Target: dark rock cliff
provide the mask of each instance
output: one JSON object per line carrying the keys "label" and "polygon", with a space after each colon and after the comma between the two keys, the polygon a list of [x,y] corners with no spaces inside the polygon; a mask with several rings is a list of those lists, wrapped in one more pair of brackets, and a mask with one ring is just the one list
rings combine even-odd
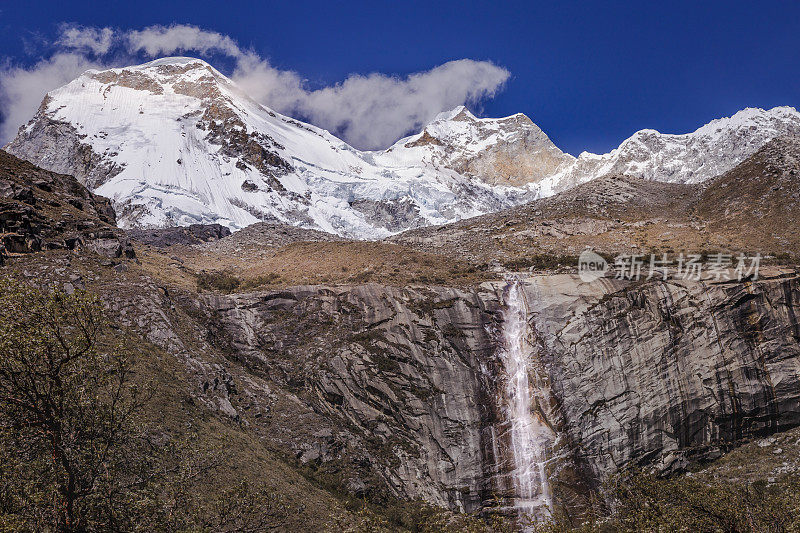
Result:
{"label": "dark rock cliff", "polygon": [[[509,496],[509,451],[505,440],[506,422],[500,408],[504,371],[497,355],[502,282],[471,291],[442,288],[401,289],[375,285],[343,287],[297,287],[276,292],[204,297],[199,304],[215,343],[255,375],[292,392],[307,417],[253,423],[302,462],[341,478],[343,485],[357,491],[427,500],[467,512],[495,505],[494,499]],[[695,461],[714,458],[744,441],[800,425],[800,286],[796,272],[773,271],[757,282],[721,283],[672,280],[633,283],[610,279],[586,285],[571,275],[532,277],[524,283],[530,311],[530,333],[548,377],[550,401],[537,407],[560,437],[551,470],[558,504],[579,506],[586,491],[620,468],[637,464],[674,472]]]}
{"label": "dark rock cliff", "polygon": [[49,249],[66,249],[85,248],[108,257],[134,257],[134,251],[123,232],[115,227],[116,219],[109,200],[91,193],[73,177],[44,170],[0,150],[0,262],[5,254],[29,253]]}
{"label": "dark rock cliff", "polygon": [[713,459],[747,439],[763,436],[800,425],[800,330],[798,326],[800,287],[796,270],[765,270],[758,281],[728,282],[671,280],[637,283],[609,280],[587,284],[572,276],[537,277],[527,286],[534,324],[543,342],[554,393],[559,399],[566,430],[575,444],[578,457],[588,464],[598,479],[626,465],[654,466],[663,471],[676,471],[695,461]]}
{"label": "dark rock cliff", "polygon": [[304,464],[341,478],[346,489],[408,498],[421,498],[459,510],[474,511],[491,498],[495,459],[492,455],[491,427],[495,418],[490,365],[495,344],[490,333],[495,302],[486,303],[474,293],[444,288],[401,289],[375,285],[348,287],[298,287],[277,292],[224,296],[207,296],[202,304],[217,344],[222,345],[251,372],[291,391],[303,405],[306,419],[285,420],[264,427],[266,437],[280,442]]}

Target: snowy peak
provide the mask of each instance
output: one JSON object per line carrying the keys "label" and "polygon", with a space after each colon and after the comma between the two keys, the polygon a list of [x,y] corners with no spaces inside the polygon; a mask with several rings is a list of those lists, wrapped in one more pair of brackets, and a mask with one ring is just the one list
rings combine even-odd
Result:
{"label": "snowy peak", "polygon": [[[491,144],[502,141],[507,141],[522,137],[530,129],[549,141],[540,128],[533,123],[528,117],[521,113],[502,118],[478,118],[474,115],[464,106],[459,106],[452,110],[438,114],[423,130],[439,138],[453,140],[450,144],[460,146],[466,144],[472,144],[476,148],[481,148],[478,143]],[[422,135],[418,134],[400,141],[395,146],[401,144],[406,140]]]}
{"label": "snowy peak", "polygon": [[800,114],[793,107],[777,107],[772,109],[746,108],[729,117],[717,119],[688,134],[665,134],[652,129],[640,130],[621,143],[619,147],[604,155],[600,155],[583,152],[568,170],[549,179],[555,193],[606,174],[621,174],[670,183],[699,183],[724,173],[737,165],[776,137],[791,136],[800,136]]}
{"label": "snowy peak", "polygon": [[701,140],[711,144],[724,141],[728,138],[734,136],[742,138],[772,138],[784,135],[792,132],[800,116],[794,107],[777,107],[768,110],[757,108],[746,108],[737,112],[733,116],[716,119],[690,133],[684,134],[674,134],[662,133],[653,129],[647,129],[639,130],[621,144],[619,148],[611,153],[624,151],[627,147],[637,143],[646,144],[655,139],[659,139],[663,142],[684,143]]}
{"label": "snowy peak", "polygon": [[730,117],[725,117],[713,120],[707,124],[699,128],[690,135],[712,137],[731,130],[757,129],[766,133],[771,132],[778,136],[786,124],[796,123],[800,115],[794,107],[782,106],[766,110],[761,108],[753,108],[749,107],[739,111]]}
{"label": "snowy peak", "polygon": [[47,94],[37,114],[5,149],[48,170],[74,175],[95,192],[112,199],[122,227],[172,226],[216,222],[235,230],[259,221],[281,222],[357,238],[379,238],[411,228],[448,222],[493,211],[552,194],[603,175],[615,173],[668,182],[695,183],[725,173],[777,136],[800,136],[800,114],[793,108],[745,109],[731,117],[715,120],[691,133],[678,135],[642,129],[604,156],[585,153],[576,158],[561,151],[537,125],[522,113],[502,118],[478,118],[463,106],[439,114],[419,133],[403,139],[384,151],[360,152],[324,130],[277,113],[250,99],[230,80],[203,60],[174,56],[132,67],[88,71],[72,82]]}
{"label": "snowy peak", "polygon": [[451,169],[459,174],[483,181],[491,185],[510,186],[522,186],[535,183],[570,164],[575,159],[557,148],[542,130],[522,113],[503,118],[476,118],[466,107],[460,106],[452,110],[439,114],[419,134],[400,140],[385,152],[396,159],[406,161],[423,161],[433,167]]}
{"label": "snowy peak", "polygon": [[441,112],[435,116],[431,123],[438,123],[451,121],[478,120],[465,106],[461,105],[447,111]]}
{"label": "snowy peak", "polygon": [[8,146],[8,151],[51,170],[72,174],[100,194],[112,199],[123,227],[167,226],[217,222],[236,230],[258,221],[273,221],[314,228],[353,237],[378,238],[412,227],[444,223],[513,205],[522,197],[535,197],[535,191],[492,187],[480,180],[415,159],[394,162],[383,153],[360,152],[325,131],[274,112],[247,97],[230,80],[203,61],[187,58],[167,58],[136,66],[89,72],[49,94],[35,117]]}
{"label": "snowy peak", "polygon": [[171,56],[157,59],[132,68],[136,68],[143,69],[151,67],[166,66],[177,66],[181,67],[189,65],[195,65],[200,68],[205,68],[212,72],[218,72],[213,67],[202,59],[183,56]]}
{"label": "snowy peak", "polygon": [[105,91],[115,86],[150,92],[156,95],[162,95],[170,92],[200,98],[222,98],[222,92],[219,87],[220,84],[232,85],[229,80],[210,65],[202,60],[182,57],[171,57],[157,60],[137,66],[99,71],[89,70],[78,79],[84,84],[86,77],[97,81],[105,86]]}

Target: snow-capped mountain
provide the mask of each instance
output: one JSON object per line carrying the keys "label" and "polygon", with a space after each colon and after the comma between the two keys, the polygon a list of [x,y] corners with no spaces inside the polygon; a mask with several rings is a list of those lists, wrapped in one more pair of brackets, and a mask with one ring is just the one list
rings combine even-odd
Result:
{"label": "snow-capped mountain", "polygon": [[[47,169],[74,175],[99,194],[112,198],[123,226],[161,226],[217,222],[235,229],[263,220],[275,220],[357,237],[380,237],[411,227],[448,222],[509,206],[533,192],[516,188],[493,186],[432,162],[423,162],[400,154],[413,149],[390,150],[386,152],[360,152],[324,130],[275,113],[248,98],[228,79],[205,62],[189,58],[166,58],[135,67],[87,72],[74,81],[48,94],[34,119],[22,129],[6,150]],[[509,136],[497,134],[498,141]]]}
{"label": "snow-capped mountain", "polygon": [[402,139],[380,155],[381,162],[391,161],[403,166],[425,166],[450,169],[466,177],[475,178],[493,185],[521,187],[536,182],[543,177],[563,172],[570,168],[575,158],[557,148],[542,130],[523,114],[497,119],[478,119],[465,108],[461,106],[451,111],[440,114],[418,134]]}
{"label": "snow-capped mountain", "polygon": [[550,178],[556,189],[561,190],[606,174],[624,174],[652,180],[675,183],[698,183],[727,172],[776,137],[791,136],[800,136],[800,114],[794,107],[777,107],[772,109],[746,108],[729,117],[714,120],[691,133],[685,134],[664,134],[652,129],[640,130],[624,141],[619,147],[604,155],[599,155],[583,152],[566,172],[558,173]]}
{"label": "snow-capped mountain", "polygon": [[674,182],[699,182],[732,168],[775,136],[800,134],[800,116],[794,108],[746,109],[729,118],[717,120],[687,135],[668,135],[649,130],[639,131],[607,155],[582,154],[576,158],[559,150],[531,120],[521,114],[499,119],[479,119],[462,107],[438,115],[421,133],[402,139],[384,151],[358,151],[326,131],[276,113],[247,97],[229,79],[201,60],[189,58],[165,58],[137,66],[84,73],[74,81],[48,94],[34,117],[5,149],[48,170],[74,175],[97,193],[112,198],[122,227],[180,225],[217,222],[236,230],[261,220],[277,221],[360,238],[378,238],[413,227],[444,223],[497,210],[554,193],[610,172]]}

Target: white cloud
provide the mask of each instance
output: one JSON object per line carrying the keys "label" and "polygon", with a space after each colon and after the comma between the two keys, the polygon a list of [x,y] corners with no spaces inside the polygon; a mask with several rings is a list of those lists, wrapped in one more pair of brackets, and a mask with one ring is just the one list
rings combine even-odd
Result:
{"label": "white cloud", "polygon": [[91,52],[98,56],[106,55],[110,50],[114,41],[114,31],[110,28],[90,28],[66,25],[61,25],[61,34],[55,44],[64,48],[86,52]]}
{"label": "white cloud", "polygon": [[244,55],[238,61],[231,78],[242,90],[252,98],[266,106],[285,114],[293,114],[305,98],[307,92],[303,88],[303,80],[296,72],[276,69],[266,61],[254,55]]}
{"label": "white cloud", "polygon": [[3,114],[3,120],[0,126],[0,142],[11,140],[19,127],[24,124],[33,116],[47,91],[65,84],[72,80],[88,69],[99,67],[96,63],[77,53],[57,53],[48,59],[40,61],[31,67],[25,68],[6,65],[0,68],[0,108]]}
{"label": "white cloud", "polygon": [[48,59],[27,68],[0,68],[0,97],[4,118],[0,133],[3,139],[9,139],[18,126],[32,115],[45,93],[73,79],[87,68],[100,68],[134,63],[143,57],[152,58],[178,54],[190,54],[202,56],[226,55],[235,61],[232,79],[248,94],[261,103],[282,113],[303,118],[338,135],[357,148],[366,149],[384,148],[407,133],[418,130],[438,113],[463,104],[474,105],[498,92],[510,76],[507,70],[490,62],[465,59],[447,62],[430,70],[399,77],[376,73],[366,75],[354,74],[335,85],[316,90],[309,90],[300,75],[292,71],[276,69],[266,60],[249,50],[242,49],[231,37],[189,25],[151,26],[141,30],[115,31],[109,28],[63,26],[56,44],[61,50]]}
{"label": "white cloud", "polygon": [[304,93],[296,109],[313,123],[336,133],[355,146],[361,148],[376,149],[386,147],[410,131],[417,131],[441,111],[448,110],[462,104],[475,104],[484,99],[495,95],[509,77],[508,71],[489,62],[465,59],[449,62],[428,71],[413,74],[405,78],[390,77],[382,74],[371,74],[367,76],[353,75],[340,84],[320,90]]}
{"label": "white cloud", "polygon": [[151,26],[139,31],[133,30],[126,33],[126,39],[128,43],[128,50],[133,53],[143,52],[151,57],[155,57],[193,51],[205,55],[212,53],[222,53],[238,59],[245,54],[232,38],[219,33],[203,30],[195,26],[181,24],[169,26]]}

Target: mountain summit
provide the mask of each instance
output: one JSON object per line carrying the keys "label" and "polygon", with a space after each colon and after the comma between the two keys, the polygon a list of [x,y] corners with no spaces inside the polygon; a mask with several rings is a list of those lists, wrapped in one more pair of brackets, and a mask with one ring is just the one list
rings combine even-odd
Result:
{"label": "mountain summit", "polygon": [[662,181],[696,183],[728,171],[776,136],[800,135],[800,116],[794,108],[746,109],[729,118],[714,121],[690,134],[672,135],[642,129],[605,156],[585,153],[576,158],[559,150],[541,129],[523,114],[497,119],[477,118],[463,106],[438,115],[418,134],[402,139],[384,151],[360,152],[324,130],[281,115],[251,100],[228,78],[202,60],[172,56],[136,66],[98,71],[91,70],[46,96],[35,116],[6,148],[11,153],[52,171],[73,175],[95,192],[112,199],[122,227],[154,227],[216,222],[235,230],[259,221],[281,222],[359,238],[379,238],[411,228],[444,223],[493,211],[542,197],[612,172]]}
{"label": "mountain summit", "polygon": [[369,238],[380,237],[410,227],[441,223],[502,208],[530,191],[491,186],[425,160],[397,157],[397,151],[361,152],[325,131],[274,112],[247,97],[230,80],[202,60],[187,58],[167,58],[132,67],[89,72],[47,95],[35,117],[7,147],[8,151],[48,169],[73,175],[114,202],[122,227],[165,226],[217,222],[235,229],[266,220],[317,228],[344,235]]}
{"label": "mountain summit", "polygon": [[418,164],[421,160],[453,170],[461,175],[498,186],[522,186],[536,182],[542,177],[552,175],[569,167],[574,158],[558,149],[541,129],[522,113],[499,119],[485,118],[480,120],[462,105],[453,110],[441,113],[418,134],[399,141],[386,152],[410,164]]}

